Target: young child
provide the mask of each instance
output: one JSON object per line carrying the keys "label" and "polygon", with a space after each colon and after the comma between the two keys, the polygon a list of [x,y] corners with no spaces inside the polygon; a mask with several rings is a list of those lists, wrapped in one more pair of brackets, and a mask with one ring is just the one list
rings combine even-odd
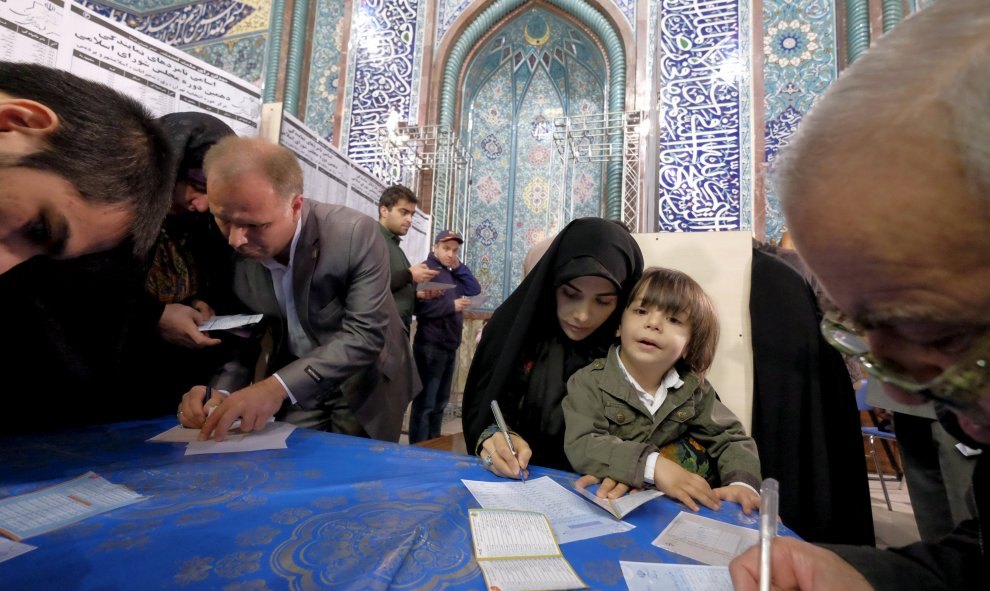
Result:
{"label": "young child", "polygon": [[[654,267],[646,270],[637,284],[620,320],[620,346],[613,345],[605,359],[599,359],[575,373],[569,380],[563,406],[565,421],[565,452],[575,471],[606,480],[597,494],[616,498],[631,488],[641,488],[650,484],[696,511],[698,502],[712,509],[719,509],[721,499],[739,503],[746,514],[759,505],[760,469],[756,446],[737,419],[717,398],[714,389],[702,376],[712,363],[718,339],[718,320],[709,297],[692,278],[678,271]],[[659,449],[673,442],[698,441],[716,463],[719,486],[713,490],[704,477],[661,455]]]}

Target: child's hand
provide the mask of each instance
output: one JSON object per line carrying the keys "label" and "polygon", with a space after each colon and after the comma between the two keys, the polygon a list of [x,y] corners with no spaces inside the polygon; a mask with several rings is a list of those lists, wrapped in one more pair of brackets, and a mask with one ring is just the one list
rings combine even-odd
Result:
{"label": "child's hand", "polygon": [[580,488],[586,488],[595,484],[602,483],[596,492],[597,498],[603,498],[616,499],[630,492],[634,492],[641,489],[630,488],[627,484],[615,481],[607,477],[602,480],[595,476],[591,475],[584,475],[576,481],[575,485]]}
{"label": "child's hand", "polygon": [[674,462],[661,456],[658,458],[654,472],[654,482],[657,489],[674,498],[681,501],[696,513],[699,509],[695,499],[708,508],[715,510],[720,509],[720,501],[705,479],[698,475],[686,470]]}
{"label": "child's hand", "polygon": [[748,487],[737,485],[730,485],[714,489],[714,492],[720,499],[737,503],[741,505],[744,513],[748,515],[752,510],[760,508],[760,496]]}

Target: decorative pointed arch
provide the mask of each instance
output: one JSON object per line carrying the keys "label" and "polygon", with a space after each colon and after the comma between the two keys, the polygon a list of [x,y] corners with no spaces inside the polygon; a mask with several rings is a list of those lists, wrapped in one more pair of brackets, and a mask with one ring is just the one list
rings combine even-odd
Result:
{"label": "decorative pointed arch", "polygon": [[[461,15],[472,20],[460,29],[455,25],[448,34],[457,35],[444,53],[445,43],[441,43],[439,64],[443,64],[443,74],[440,87],[436,122],[453,130],[457,111],[458,88],[461,75],[473,48],[499,21],[521,6],[537,0],[496,0],[473,14]],[[607,109],[611,112],[623,112],[626,105],[627,44],[631,47],[632,32],[621,28],[627,27],[625,19],[606,18],[603,14],[611,4],[598,6],[587,0],[541,0],[568,13],[595,34],[602,41],[608,65],[609,76]],[[621,214],[622,165],[621,156],[607,165],[606,204],[606,217],[618,219]],[[440,227],[446,223],[450,206],[448,194],[436,194],[431,201],[434,227]],[[615,154],[621,153],[621,137],[617,137]]]}

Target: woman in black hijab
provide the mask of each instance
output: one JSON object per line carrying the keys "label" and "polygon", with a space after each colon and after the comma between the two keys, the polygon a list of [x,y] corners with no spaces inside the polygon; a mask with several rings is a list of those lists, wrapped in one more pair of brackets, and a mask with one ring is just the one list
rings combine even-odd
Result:
{"label": "woman in black hijab", "polygon": [[172,195],[172,206],[164,221],[148,265],[142,306],[155,320],[160,338],[149,344],[154,350],[146,355],[160,399],[176,402],[179,396],[193,385],[207,383],[215,370],[233,355],[241,343],[233,334],[199,333],[198,324],[215,314],[231,314],[243,311],[232,290],[233,252],[208,209],[206,181],[202,166],[205,153],[219,140],[235,132],[217,117],[197,112],[169,113],[158,120],[168,135],[180,159]]}
{"label": "woman in black hijab", "polygon": [[497,475],[517,477],[510,469],[511,454],[503,437],[490,437],[496,432],[490,403],[496,399],[510,429],[516,436],[513,442],[522,465],[533,464],[571,471],[563,449],[564,422],[560,404],[566,392],[566,381],[576,370],[605,355],[614,338],[630,290],[643,272],[642,252],[628,231],[619,223],[596,218],[583,218],[572,221],[559,233],[530,274],[496,311],[486,326],[468,374],[463,401],[463,427],[465,440]]}

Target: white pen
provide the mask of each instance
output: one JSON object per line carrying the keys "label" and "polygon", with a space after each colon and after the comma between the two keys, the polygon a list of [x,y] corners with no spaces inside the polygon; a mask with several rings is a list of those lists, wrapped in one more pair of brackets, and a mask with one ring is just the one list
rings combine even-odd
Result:
{"label": "white pen", "polygon": [[[492,400],[491,405],[492,411],[499,429],[503,434],[510,451],[515,457],[518,464],[518,455],[515,450],[506,424],[503,416],[500,410],[497,400]],[[526,477],[525,472],[520,466],[519,476],[523,482],[526,482]]]}
{"label": "white pen", "polygon": [[772,541],[777,532],[778,514],[779,482],[772,478],[768,478],[763,481],[760,491],[761,502],[760,513],[760,566],[759,587],[760,591],[769,591],[771,587],[771,565]]}

